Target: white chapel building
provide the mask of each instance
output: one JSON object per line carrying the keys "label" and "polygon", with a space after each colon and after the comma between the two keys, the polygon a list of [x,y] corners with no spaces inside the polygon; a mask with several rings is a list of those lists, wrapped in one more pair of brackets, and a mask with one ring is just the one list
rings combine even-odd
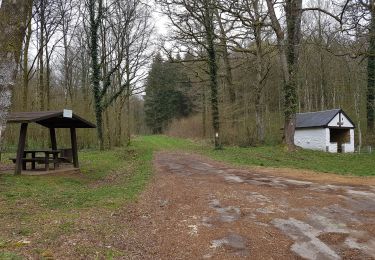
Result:
{"label": "white chapel building", "polygon": [[294,139],[295,145],[307,149],[324,151],[334,153],[350,153],[355,151],[354,134],[355,125],[342,109],[313,112],[305,113],[298,113],[296,117],[296,129]]}

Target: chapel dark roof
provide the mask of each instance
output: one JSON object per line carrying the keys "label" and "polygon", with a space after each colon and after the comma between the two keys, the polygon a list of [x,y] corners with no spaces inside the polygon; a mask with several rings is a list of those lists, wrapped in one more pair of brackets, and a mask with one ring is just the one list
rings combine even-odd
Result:
{"label": "chapel dark roof", "polygon": [[96,126],[90,122],[77,115],[73,113],[71,117],[64,117],[64,110],[58,111],[51,111],[29,112],[19,112],[9,113],[7,119],[7,123],[36,123],[49,128],[95,128]]}
{"label": "chapel dark roof", "polygon": [[[347,117],[343,112],[342,109],[331,109],[333,110],[319,111],[317,112],[299,113],[296,116],[296,128],[303,128],[320,127],[324,127],[328,126],[328,125],[337,114],[341,112]],[[350,121],[349,117],[348,118]]]}

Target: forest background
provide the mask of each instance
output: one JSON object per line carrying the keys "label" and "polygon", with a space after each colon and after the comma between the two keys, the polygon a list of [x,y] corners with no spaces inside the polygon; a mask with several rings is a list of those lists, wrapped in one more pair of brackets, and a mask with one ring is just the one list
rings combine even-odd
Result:
{"label": "forest background", "polygon": [[[286,118],[293,119],[294,113],[340,108],[345,110],[356,124],[357,147],[374,144],[375,34],[374,1],[328,1],[322,0],[300,1],[282,1],[260,0],[244,1],[194,0],[190,1],[162,0],[150,5],[139,0],[77,1],[36,0],[30,9],[16,83],[12,97],[12,111],[36,111],[69,109],[99,125],[98,131],[80,130],[80,148],[98,147],[107,148],[129,144],[132,135],[157,134],[161,133],[180,137],[210,139],[225,145],[249,146],[281,143],[285,134]],[[34,125],[29,132],[28,146],[48,145],[47,130]],[[5,147],[14,147],[18,137],[18,126],[9,126],[5,132]],[[61,130],[58,134],[59,143],[69,144],[69,134]],[[284,49],[289,66],[286,73],[282,57]],[[220,141],[214,138],[220,131]],[[290,3],[299,2],[301,6],[294,6]]]}

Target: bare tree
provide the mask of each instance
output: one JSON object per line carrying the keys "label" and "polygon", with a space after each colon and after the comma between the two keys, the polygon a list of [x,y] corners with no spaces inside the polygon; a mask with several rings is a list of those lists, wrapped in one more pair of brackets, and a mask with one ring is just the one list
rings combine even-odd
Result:
{"label": "bare tree", "polygon": [[220,131],[219,110],[218,91],[219,87],[218,74],[219,67],[218,60],[217,46],[219,38],[217,34],[216,9],[217,8],[215,0],[195,0],[191,1],[175,0],[159,0],[158,2],[162,5],[165,13],[169,18],[174,27],[175,31],[174,39],[180,43],[184,43],[191,46],[198,46],[204,49],[206,55],[205,59],[208,66],[207,72],[210,79],[211,101],[212,125],[214,132],[214,137],[215,149],[221,149]]}
{"label": "bare tree", "polygon": [[38,56],[37,54],[38,64],[38,76],[39,80],[38,85],[38,97],[39,109],[42,110],[49,109],[50,94],[51,72],[51,57],[56,45],[55,43],[50,49],[49,46],[51,40],[55,34],[58,27],[60,21],[59,17],[55,11],[55,2],[50,0],[35,0],[34,4],[36,11],[36,15],[35,15],[37,26]]}
{"label": "bare tree", "polygon": [[279,51],[281,67],[282,67],[284,83],[284,113],[285,117],[284,130],[284,137],[283,139],[289,150],[293,150],[295,146],[294,143],[294,138],[296,118],[297,106],[298,102],[297,97],[297,77],[299,53],[299,47],[301,39],[301,20],[303,11],[302,10],[302,0],[285,0],[284,4],[286,23],[286,31],[284,31],[276,14],[276,2],[272,0],[267,0],[267,4],[272,26],[276,34]]}
{"label": "bare tree", "polygon": [[[117,76],[114,80],[117,84],[117,88],[121,89],[122,84],[126,83],[126,90],[120,95],[118,119],[119,123],[117,126],[121,127],[122,115],[122,110],[126,104],[126,144],[130,143],[131,132],[130,115],[130,96],[140,94],[143,90],[143,82],[147,75],[147,71],[145,69],[149,64],[153,54],[151,50],[153,46],[151,39],[154,28],[151,22],[151,11],[149,6],[144,4],[138,0],[132,0],[125,3],[120,1],[115,3],[116,7],[114,11],[115,15],[110,18],[109,22],[115,42],[121,42],[114,51],[118,60],[124,63],[118,71]],[[118,145],[122,133],[121,128],[117,131],[117,139]]]}
{"label": "bare tree", "polygon": [[[138,72],[147,62],[146,51],[149,43],[151,31],[150,32],[149,12],[141,12],[138,7],[143,4],[138,0],[130,1],[126,4],[121,5],[118,1],[109,2],[89,0],[85,3],[88,9],[89,18],[90,52],[92,73],[91,77],[97,125],[98,136],[100,148],[104,150],[103,125],[103,112],[125,92],[127,96],[135,93],[134,90],[138,89],[137,81],[145,76]],[[108,13],[115,13],[117,12],[121,13],[117,18],[128,20],[111,20],[110,16],[104,16]],[[120,75],[118,85],[114,84],[117,71]],[[133,22],[140,18],[139,22]]]}
{"label": "bare tree", "polygon": [[29,61],[29,50],[32,34],[33,33],[32,28],[32,18],[33,14],[32,12],[32,8],[29,8],[29,13],[27,19],[27,28],[24,46],[23,51],[23,69],[22,67],[23,73],[23,95],[22,93],[23,109],[25,111],[27,111],[28,105],[28,100],[29,82],[30,78]]}
{"label": "bare tree", "polygon": [[63,53],[63,81],[65,92],[65,105],[67,106],[69,97],[70,103],[73,103],[73,78],[72,80],[73,61],[78,57],[72,53],[72,42],[74,38],[76,29],[80,23],[76,16],[77,10],[77,3],[72,0],[67,1],[59,1],[57,4],[58,15],[61,17],[60,30],[62,35]]}
{"label": "bare tree", "polygon": [[239,20],[245,32],[241,33],[232,40],[234,51],[255,56],[255,60],[254,64],[256,69],[256,78],[250,86],[254,89],[254,104],[257,139],[258,143],[264,143],[265,131],[264,114],[265,110],[264,91],[268,74],[270,70],[270,59],[269,54],[274,49],[266,42],[266,37],[269,37],[269,32],[265,31],[269,28],[269,20],[267,11],[263,1],[259,0],[234,0],[230,1],[221,1],[219,7],[235,19]]}
{"label": "bare tree", "polygon": [[369,141],[371,142],[375,131],[375,0],[362,0],[360,1],[349,1],[346,15],[347,17],[347,26],[346,30],[350,33],[354,33],[354,37],[358,40],[362,38],[366,38],[366,46],[363,52],[363,56],[367,58],[367,80],[366,103],[366,118]]}

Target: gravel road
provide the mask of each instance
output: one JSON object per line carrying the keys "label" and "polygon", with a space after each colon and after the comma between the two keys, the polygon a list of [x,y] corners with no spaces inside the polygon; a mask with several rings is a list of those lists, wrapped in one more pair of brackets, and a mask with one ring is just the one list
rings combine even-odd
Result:
{"label": "gravel road", "polygon": [[142,258],[163,259],[375,259],[375,184],[373,178],[351,178],[325,174],[319,174],[297,170],[257,169],[233,167],[196,155],[182,153],[160,152],[154,157],[155,176],[152,182],[137,203],[132,224],[137,225],[137,237],[144,242]]}

